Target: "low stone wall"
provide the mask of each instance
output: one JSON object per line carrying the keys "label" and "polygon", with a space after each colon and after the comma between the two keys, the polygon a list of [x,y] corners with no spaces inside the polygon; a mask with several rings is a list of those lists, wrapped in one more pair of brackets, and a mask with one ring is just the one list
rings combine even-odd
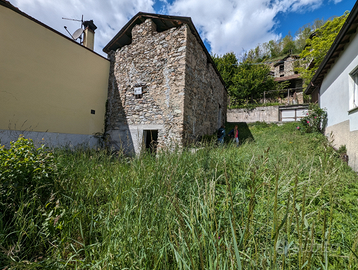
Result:
{"label": "low stone wall", "polygon": [[269,106],[267,107],[259,107],[252,109],[232,109],[227,111],[227,122],[254,122],[258,121],[270,123],[271,122],[275,122],[279,121],[279,106]]}

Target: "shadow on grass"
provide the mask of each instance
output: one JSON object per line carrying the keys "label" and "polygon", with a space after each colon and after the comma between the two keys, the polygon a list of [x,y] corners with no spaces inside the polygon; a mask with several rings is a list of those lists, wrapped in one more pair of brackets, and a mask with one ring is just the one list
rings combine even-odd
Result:
{"label": "shadow on grass", "polygon": [[[255,140],[251,132],[247,123],[245,122],[236,122],[238,123],[232,122],[227,122],[225,126],[226,134],[228,135],[231,130],[234,129],[235,125],[238,125],[239,133],[239,144],[243,144],[246,141],[253,141]],[[225,141],[225,142],[229,143],[233,139],[228,136],[226,136]]]}

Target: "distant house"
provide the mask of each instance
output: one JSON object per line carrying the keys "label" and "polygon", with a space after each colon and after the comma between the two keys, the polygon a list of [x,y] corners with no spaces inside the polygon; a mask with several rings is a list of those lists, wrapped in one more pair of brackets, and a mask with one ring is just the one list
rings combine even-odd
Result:
{"label": "distant house", "polygon": [[169,148],[179,145],[188,145],[199,139],[204,135],[212,134],[226,121],[227,93],[222,79],[190,18],[184,17],[160,15],[140,12],[129,21],[105,47],[103,51],[109,54],[111,65],[107,109],[107,132],[110,136],[111,144],[118,148],[122,148],[127,152],[139,152],[146,148]]}
{"label": "distant house", "polygon": [[321,108],[326,108],[328,115],[328,122],[326,130],[326,136],[332,134],[334,139],[334,145],[338,147],[345,144],[349,158],[349,164],[353,169],[358,170],[358,49],[358,37],[357,33],[358,21],[358,1],[354,6],[346,21],[316,73],[305,91],[306,94],[310,94],[313,100],[319,102]]}
{"label": "distant house", "polygon": [[296,66],[297,61],[299,61],[299,56],[297,55],[289,54],[283,58],[275,61],[270,64],[271,75],[275,78],[275,81],[280,82],[289,82],[287,89],[290,89],[287,94],[285,92],[285,98],[289,98],[290,103],[299,104],[303,103],[302,87],[303,81],[299,74],[294,70]]}

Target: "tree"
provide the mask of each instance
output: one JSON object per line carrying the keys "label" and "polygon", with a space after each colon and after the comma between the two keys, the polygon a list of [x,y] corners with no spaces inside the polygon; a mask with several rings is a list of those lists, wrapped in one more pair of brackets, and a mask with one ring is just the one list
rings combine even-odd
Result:
{"label": "tree", "polygon": [[305,27],[301,27],[296,33],[295,46],[298,52],[299,53],[300,53],[304,50],[306,43],[306,41],[310,36],[313,30],[312,29],[310,26],[303,26]]}
{"label": "tree", "polygon": [[231,103],[237,105],[249,102],[252,103],[262,98],[264,91],[275,89],[276,83],[273,78],[270,74],[270,69],[268,65],[262,64],[257,64],[247,61],[239,64],[237,71],[233,80],[234,86],[229,94],[231,99]]}
{"label": "tree", "polygon": [[280,56],[281,50],[278,42],[273,40],[270,40],[267,44],[267,50],[269,53],[270,58],[275,58],[279,56]]}
{"label": "tree", "polygon": [[[312,39],[307,39],[305,48],[300,55],[300,58],[303,59],[303,65],[297,69],[300,74],[304,80],[305,87],[310,82],[314,75],[316,71],[322,62],[337,35],[341,29],[345,21],[349,14],[349,12],[347,11],[341,16],[328,21],[322,26],[315,31],[315,34]],[[310,68],[308,68],[308,64],[312,64]]]}
{"label": "tree", "polygon": [[221,56],[219,55],[212,55],[212,60],[213,58],[214,62],[226,85],[226,87],[229,93],[234,86],[233,78],[234,78],[237,72],[238,61],[234,53],[230,52],[231,53],[225,53],[227,54]]}
{"label": "tree", "polygon": [[215,55],[212,56],[213,60],[225,83],[230,97],[230,105],[239,105],[249,101],[252,102],[262,98],[264,91],[275,89],[277,83],[274,80],[270,75],[270,67],[264,64],[256,64],[249,60],[244,61],[239,64],[237,58],[234,53],[231,52],[221,56]]}
{"label": "tree", "polygon": [[289,54],[296,53],[296,49],[295,44],[291,35],[290,32],[282,39],[282,50],[281,54],[285,55]]}

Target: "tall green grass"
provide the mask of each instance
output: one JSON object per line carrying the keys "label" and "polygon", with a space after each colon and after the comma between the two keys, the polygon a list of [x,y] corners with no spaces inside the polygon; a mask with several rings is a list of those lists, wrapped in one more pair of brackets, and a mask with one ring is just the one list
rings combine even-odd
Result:
{"label": "tall green grass", "polygon": [[[145,154],[133,159],[104,151],[85,150],[69,151],[58,149],[54,152],[57,165],[57,174],[53,181],[53,193],[39,209],[43,217],[41,224],[31,224],[32,216],[16,217],[11,224],[22,223],[14,232],[2,220],[0,235],[2,265],[12,269],[226,269],[357,269],[358,187],[356,174],[340,158],[321,134],[303,134],[295,129],[295,124],[275,125],[256,124],[249,127],[253,140],[244,143],[238,148],[231,144],[220,147],[210,144],[194,153],[186,150],[161,153],[156,156]],[[20,238],[33,231],[31,252],[21,246],[23,241],[10,240],[10,234],[15,234]]]}

